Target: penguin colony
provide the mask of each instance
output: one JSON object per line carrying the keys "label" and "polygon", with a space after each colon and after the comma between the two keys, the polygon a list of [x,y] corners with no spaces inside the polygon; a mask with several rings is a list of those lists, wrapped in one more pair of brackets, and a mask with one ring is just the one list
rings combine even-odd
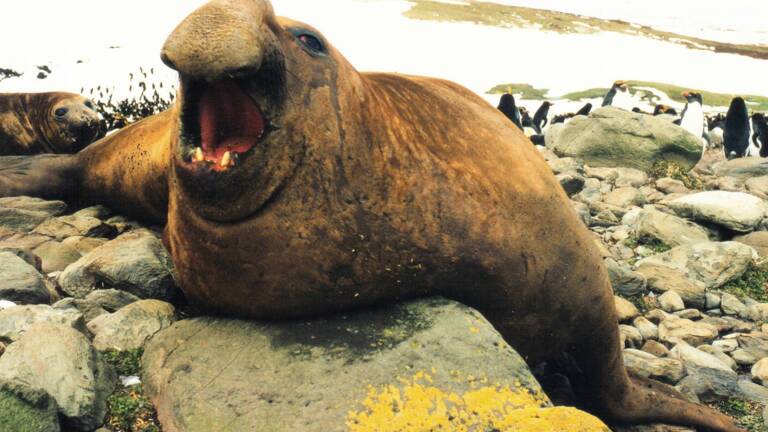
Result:
{"label": "penguin colony", "polygon": [[[750,116],[746,101],[740,97],[734,97],[726,114],[719,113],[709,116],[704,113],[704,103],[702,95],[697,92],[683,92],[682,97],[687,101],[680,115],[675,108],[662,104],[656,104],[653,113],[647,113],[636,107],[626,81],[620,80],[614,83],[603,98],[602,106],[612,106],[638,113],[656,116],[667,116],[676,124],[696,136],[701,137],[703,149],[718,147],[722,145],[726,158],[731,159],[745,157],[768,157],[768,119],[767,114],[756,112]],[[554,104],[545,100],[531,118],[526,108],[517,106],[514,95],[507,93],[501,96],[498,108],[504,114],[529,137],[534,144],[543,145],[545,128],[549,125],[564,123],[577,116],[588,116],[593,107],[591,103],[587,103],[575,113],[556,114],[549,122],[549,110]]]}

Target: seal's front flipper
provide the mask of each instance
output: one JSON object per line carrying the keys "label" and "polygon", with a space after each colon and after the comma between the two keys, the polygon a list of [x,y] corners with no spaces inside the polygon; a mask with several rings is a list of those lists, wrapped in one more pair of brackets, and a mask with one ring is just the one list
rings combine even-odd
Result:
{"label": "seal's front flipper", "polygon": [[0,197],[19,196],[29,196],[47,199],[78,200],[78,187],[81,177],[76,155],[55,155],[47,154],[35,156],[10,156],[0,157]]}

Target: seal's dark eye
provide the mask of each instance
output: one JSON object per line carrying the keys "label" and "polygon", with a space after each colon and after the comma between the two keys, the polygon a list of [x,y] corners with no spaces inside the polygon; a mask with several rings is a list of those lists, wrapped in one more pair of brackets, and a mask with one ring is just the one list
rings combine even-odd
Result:
{"label": "seal's dark eye", "polygon": [[90,101],[86,101],[85,104],[86,107],[90,109],[93,109],[94,107],[92,102]]}
{"label": "seal's dark eye", "polygon": [[297,36],[300,41],[308,48],[313,51],[321,53],[325,51],[323,45],[318,38],[310,34],[301,34]]}
{"label": "seal's dark eye", "polygon": [[68,110],[67,108],[57,108],[54,113],[58,117],[62,117],[67,114]]}

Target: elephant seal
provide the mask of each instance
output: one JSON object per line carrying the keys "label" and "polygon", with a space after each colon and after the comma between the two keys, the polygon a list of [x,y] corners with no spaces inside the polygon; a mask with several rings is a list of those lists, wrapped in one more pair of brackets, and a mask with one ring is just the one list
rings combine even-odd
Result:
{"label": "elephant seal", "polygon": [[276,16],[267,0],[214,0],[192,13],[169,36],[160,55],[168,66],[178,71],[181,83],[177,101],[169,111],[134,124],[75,155],[0,159],[0,197],[22,193],[102,202],[124,212],[153,217],[168,214],[164,236],[186,298],[211,313],[266,320],[317,316],[426,295],[442,295],[480,310],[511,345],[533,364],[546,360],[571,358],[574,387],[585,408],[606,420],[627,423],[660,422],[700,426],[721,431],[740,431],[727,416],[629,378],[623,364],[613,294],[602,259],[547,164],[521,133],[503,114],[467,89],[445,80],[393,74],[357,72],[314,27]]}
{"label": "elephant seal", "polygon": [[93,104],[89,99],[77,94],[62,92],[49,92],[45,93],[0,93],[0,155],[28,155],[46,153],[75,153],[93,142],[99,134],[100,119]]}

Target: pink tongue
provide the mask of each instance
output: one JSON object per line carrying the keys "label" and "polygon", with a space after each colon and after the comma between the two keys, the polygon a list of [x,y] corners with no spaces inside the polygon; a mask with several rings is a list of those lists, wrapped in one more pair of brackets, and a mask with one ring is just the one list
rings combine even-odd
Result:
{"label": "pink tongue", "polygon": [[199,122],[201,130],[201,144],[205,159],[214,162],[218,162],[225,152],[244,153],[253,147],[264,131],[264,118],[256,104],[233,81],[225,80],[208,85],[201,97],[199,111]]}

